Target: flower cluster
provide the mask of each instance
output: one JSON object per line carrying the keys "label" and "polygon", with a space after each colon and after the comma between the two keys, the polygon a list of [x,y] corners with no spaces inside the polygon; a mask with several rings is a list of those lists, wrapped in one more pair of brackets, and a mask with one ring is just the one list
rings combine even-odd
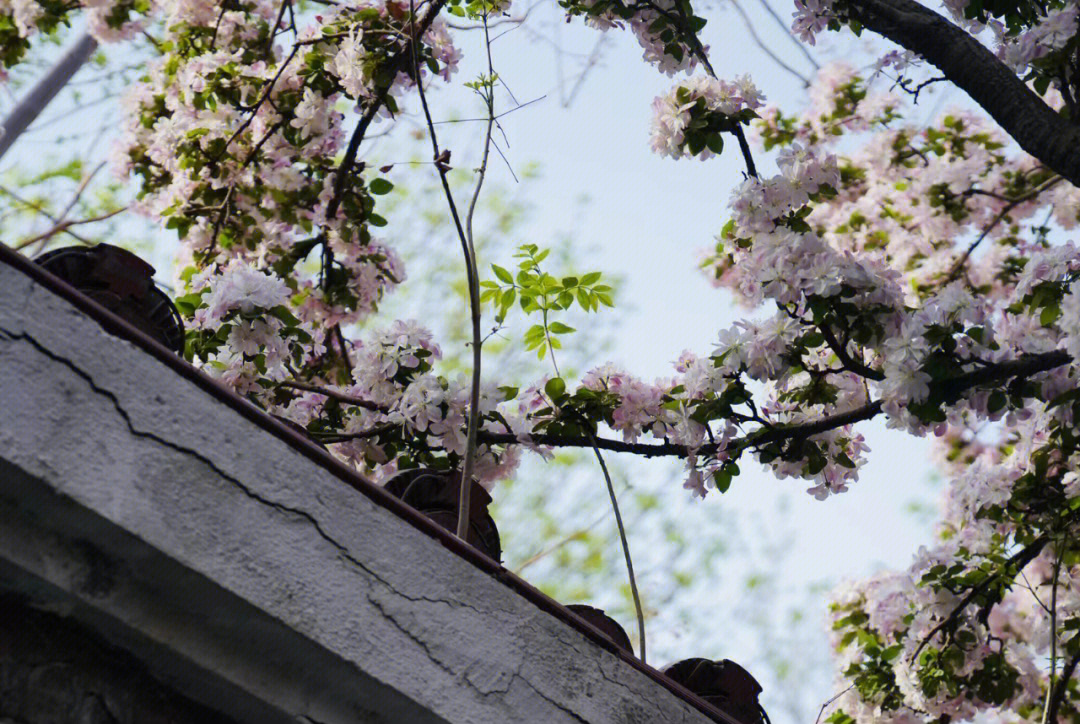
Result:
{"label": "flower cluster", "polygon": [[1012,35],[1001,22],[991,21],[989,26],[998,38],[998,54],[1001,59],[1018,73],[1023,72],[1037,60],[1051,55],[1063,49],[1076,38],[1080,16],[1080,9],[1073,5],[1059,8],[1050,8],[1037,24],[1021,32]]}
{"label": "flower cluster", "polygon": [[732,82],[700,76],[695,76],[674,86],[668,94],[656,98],[653,103],[653,111],[651,145],[654,152],[674,158],[697,157],[704,160],[722,152],[723,146],[722,132],[734,130],[736,124],[746,123],[757,115],[753,112],[762,105],[764,98],[747,75]]}
{"label": "flower cluster", "polygon": [[828,28],[836,28],[840,24],[835,7],[835,0],[795,0],[795,9],[792,30],[802,41],[815,45],[818,33]]}
{"label": "flower cluster", "polygon": [[189,332],[184,354],[190,359],[198,358],[204,362],[206,369],[242,394],[264,406],[269,404],[271,384],[288,378],[290,369],[302,366],[322,350],[313,337],[313,328],[297,319],[289,310],[290,290],[282,279],[262,272],[240,260],[234,260],[221,269],[209,267],[200,272],[190,266],[184,274],[191,292],[177,300],[177,307],[191,319],[192,328]]}
{"label": "flower cluster", "polygon": [[685,0],[662,0],[642,2],[625,2],[621,0],[559,0],[569,16],[583,16],[589,25],[603,31],[628,25],[643,49],[643,58],[668,76],[683,71],[692,71],[699,63],[698,52],[705,51],[696,35],[706,24],[705,19],[694,14],[689,2]]}

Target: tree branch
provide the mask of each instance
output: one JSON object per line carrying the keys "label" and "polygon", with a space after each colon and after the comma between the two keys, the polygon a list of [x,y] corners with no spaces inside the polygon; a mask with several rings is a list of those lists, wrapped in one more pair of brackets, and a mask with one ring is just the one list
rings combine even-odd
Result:
{"label": "tree branch", "polygon": [[1052,722],[1058,722],[1058,712],[1062,703],[1070,681],[1078,663],[1080,663],[1080,654],[1071,657],[1062,670],[1061,676],[1054,690],[1047,716],[1045,721]]}
{"label": "tree branch", "polygon": [[[1070,363],[1071,357],[1061,349],[1036,355],[1026,355],[1017,359],[986,366],[950,379],[931,384],[931,392],[940,394],[951,403],[969,389],[985,384],[1026,377]],[[776,425],[761,429],[729,442],[723,449],[732,451],[790,440],[801,440],[827,431],[873,418],[882,412],[882,402],[878,400],[849,411],[794,425]],[[603,438],[595,438],[596,447],[607,450],[634,454],[646,457],[685,457],[690,451],[683,445],[667,442],[657,444],[625,442]],[[588,438],[558,435],[534,434],[529,437],[533,444],[557,447],[590,447],[594,444]],[[478,437],[480,441],[489,444],[520,444],[515,434],[480,430]],[[711,455],[719,451],[719,444],[706,444],[696,450],[698,455]]]}
{"label": "tree branch", "polygon": [[280,386],[320,394],[339,402],[364,408],[372,411],[386,413],[386,408],[368,400],[343,393],[324,387],[294,380],[286,380],[278,383]]}
{"label": "tree branch", "polygon": [[[971,255],[994,228],[1012,212],[1017,206],[1033,199],[1063,180],[1059,175],[1050,180],[1027,194],[1015,199],[1007,199],[994,194],[994,198],[1009,201],[984,229],[976,239],[958,259],[949,272],[943,284],[947,284],[958,278]],[[972,193],[979,193],[979,190],[972,190]]]}
{"label": "tree branch", "polygon": [[66,51],[49,71],[16,106],[0,125],[0,156],[2,156],[84,64],[89,60],[98,47],[95,39],[88,35],[82,35],[67,52]]}
{"label": "tree branch", "polygon": [[1059,115],[978,40],[937,13],[912,0],[848,0],[846,6],[848,17],[908,50],[917,53],[941,71],[951,82],[964,91],[993,118],[1027,152],[1076,185],[1080,186],[1080,128]]}
{"label": "tree branch", "polygon": [[987,591],[1003,575],[1016,575],[1008,571],[1022,569],[1039,555],[1044,547],[1048,542],[1048,538],[1041,536],[1009,558],[1004,564],[1002,571],[994,575],[990,575],[979,584],[973,587],[945,618],[924,637],[911,657],[912,661],[917,660],[920,653],[932,638],[957,621],[966,607],[979,596]]}

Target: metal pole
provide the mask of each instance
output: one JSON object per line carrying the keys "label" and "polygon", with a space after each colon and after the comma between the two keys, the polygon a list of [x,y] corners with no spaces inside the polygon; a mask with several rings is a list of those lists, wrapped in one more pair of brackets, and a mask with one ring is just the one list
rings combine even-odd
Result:
{"label": "metal pole", "polygon": [[0,126],[0,158],[12,146],[15,141],[30,125],[47,105],[89,59],[97,48],[97,41],[89,35],[83,35],[54,65],[49,71],[16,106]]}

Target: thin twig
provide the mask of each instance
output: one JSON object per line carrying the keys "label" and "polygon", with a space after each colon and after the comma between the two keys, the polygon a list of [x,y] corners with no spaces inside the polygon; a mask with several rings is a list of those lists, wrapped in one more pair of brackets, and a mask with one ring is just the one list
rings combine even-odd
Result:
{"label": "thin twig", "polygon": [[605,512],[584,528],[580,528],[567,535],[547,548],[540,551],[524,561],[513,570],[513,573],[520,576],[523,571],[530,566],[557,551],[567,544],[583,536],[600,524],[607,517]]}
{"label": "thin twig", "polygon": [[575,80],[574,84],[565,98],[562,104],[564,108],[568,108],[573,102],[576,96],[582,87],[591,70],[598,64],[600,57],[600,53],[610,36],[601,34],[597,40],[592,50],[585,61],[584,66]]}
{"label": "thin twig", "polygon": [[[1010,199],[1008,203],[983,230],[979,236],[960,257],[952,268],[944,281],[943,285],[950,283],[957,278],[970,257],[991,231],[1019,205],[1035,198],[1058,183],[1065,179],[1061,176],[1055,176],[1041,186],[1024,195],[1014,199]],[[973,189],[972,193],[979,193]]]}
{"label": "thin twig", "polygon": [[791,26],[785,22],[772,7],[768,0],[758,0],[773,19],[784,31],[815,70],[820,70],[820,65],[801,41],[794,37]]}
{"label": "thin twig", "polygon": [[1057,617],[1056,613],[1058,584],[1063,554],[1063,550],[1059,550],[1056,560],[1052,580],[1050,611],[1050,668],[1045,705],[1041,724],[1046,724],[1050,721],[1049,717],[1051,704],[1055,690],[1054,680],[1056,675],[1057,653]]}
{"label": "thin twig", "polygon": [[477,174],[475,185],[466,215],[465,228],[467,247],[466,252],[472,263],[466,267],[472,271],[468,280],[471,323],[473,362],[470,399],[470,412],[467,429],[466,448],[462,469],[462,482],[460,488],[459,515],[456,534],[464,539],[468,531],[469,491],[472,472],[475,462],[479,421],[479,399],[481,380],[482,347],[481,316],[479,293],[478,264],[474,240],[473,222],[475,211],[485,179],[492,140],[492,133],[496,118],[494,108],[494,72],[488,23],[488,15],[486,10],[483,15],[484,34],[488,71],[489,86],[483,96],[487,109],[488,121],[485,131],[481,161]]}
{"label": "thin twig", "polygon": [[1080,654],[1073,655],[1063,668],[1061,676],[1055,689],[1054,694],[1050,703],[1050,708],[1045,721],[1052,722],[1058,722],[1058,712],[1062,703],[1070,681],[1080,661]]}
{"label": "thin twig", "polygon": [[128,208],[125,206],[97,216],[79,220],[67,220],[61,221],[48,230],[31,238],[21,241],[14,247],[17,251],[29,246],[37,242],[46,240],[57,234],[68,231],[70,227],[103,221],[125,211]]}
{"label": "thin twig", "polygon": [[[43,216],[51,222],[55,224],[59,223],[60,219],[51,213],[40,204],[25,198],[8,188],[0,185],[0,192],[9,196],[18,203]],[[63,229],[63,232],[74,238],[81,243],[88,245],[93,245],[90,240],[68,229]]]}
{"label": "thin twig", "polygon": [[854,684],[852,684],[847,687],[824,702],[820,708],[814,724],[819,724],[821,717],[828,706],[837,700],[853,688],[854,688]]}
{"label": "thin twig", "polygon": [[1049,540],[1044,536],[1040,536],[1005,561],[1001,572],[989,576],[969,591],[943,620],[925,635],[917,648],[911,657],[912,662],[917,660],[920,653],[934,637],[956,622],[969,604],[980,595],[985,592],[997,581],[1001,578],[1002,574],[1014,568],[1021,569],[1036,558]]}
{"label": "thin twig", "polygon": [[603,473],[614,514],[628,573],[629,582],[637,619],[639,636],[639,649],[641,662],[646,664],[646,645],[644,616],[631,558],[628,541],[610,474],[591,430],[586,426],[585,430],[591,441],[593,449]]}
{"label": "thin twig", "polygon": [[[479,323],[479,283],[474,251],[470,239],[471,233],[466,231],[459,214],[448,179],[449,165],[449,152],[440,149],[421,77],[415,48],[417,36],[412,28],[413,38],[410,43],[414,75],[433,150],[433,157],[462,248],[465,262],[473,330],[473,360],[472,383],[465,458],[462,467],[462,482],[460,486],[459,511],[456,534],[464,540],[468,532],[468,512],[470,508],[471,484],[475,453],[479,414],[479,391],[481,355]],[[410,0],[410,28],[415,18],[415,8]],[[490,144],[490,123],[487,138]],[[485,144],[485,164],[487,152],[487,144]],[[471,205],[475,204],[475,197]]]}
{"label": "thin twig", "polygon": [[309,383],[293,380],[287,380],[277,383],[281,386],[294,389],[317,393],[338,401],[373,411],[385,413],[387,409],[375,403],[368,400]]}
{"label": "thin twig", "polygon": [[785,62],[773,51],[768,47],[758,35],[752,21],[743,8],[742,8],[740,0],[733,0],[732,5],[743,21],[745,26],[750,34],[756,45],[774,62],[783,69],[800,80],[803,84],[804,88],[808,88],[811,84],[810,80]]}

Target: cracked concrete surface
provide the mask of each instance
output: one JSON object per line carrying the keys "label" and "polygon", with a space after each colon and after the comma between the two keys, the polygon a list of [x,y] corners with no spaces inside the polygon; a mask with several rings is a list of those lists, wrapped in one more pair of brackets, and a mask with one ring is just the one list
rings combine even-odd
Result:
{"label": "cracked concrete surface", "polygon": [[0,264],[0,566],[0,591],[14,591],[75,620],[136,654],[160,678],[192,698],[241,722],[594,722],[668,724],[712,721],[693,706],[364,495],[141,349],[102,330],[94,321],[8,265]]}

